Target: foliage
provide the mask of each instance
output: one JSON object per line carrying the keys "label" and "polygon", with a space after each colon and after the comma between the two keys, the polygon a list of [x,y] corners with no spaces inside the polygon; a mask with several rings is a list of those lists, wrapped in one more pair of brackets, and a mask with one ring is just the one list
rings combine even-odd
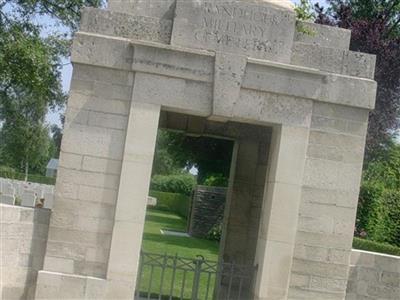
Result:
{"label": "foliage", "polygon": [[203,185],[208,186],[223,187],[227,187],[228,185],[228,178],[222,174],[210,174],[204,181]]}
{"label": "foliage", "polygon": [[307,21],[313,21],[315,18],[315,13],[313,10],[313,6],[310,0],[300,0],[300,3],[295,5],[295,10],[296,16],[298,20]]}
{"label": "foliage", "polygon": [[197,168],[198,172],[198,183],[203,184],[204,180],[211,174],[221,174],[228,179],[233,146],[233,142],[228,140],[205,137],[198,137],[188,136],[183,133],[175,132],[160,129],[158,137],[153,170],[153,174],[170,174],[179,173],[183,169],[189,170],[193,167]]}
{"label": "foliage", "polygon": [[400,246],[400,190],[387,190],[380,196],[378,204],[375,209],[376,218],[370,218],[367,227],[368,232],[370,236],[368,237],[371,239],[378,242],[385,242],[393,245]]}
{"label": "foliage", "polygon": [[16,173],[18,173],[13,168],[6,166],[0,166],[0,177],[3,178],[8,178],[12,179],[14,178]]}
{"label": "foliage", "polygon": [[[8,0],[0,2],[0,117],[2,141],[0,152],[0,159],[2,163],[18,168],[22,165],[30,166],[30,170],[34,172],[41,172],[46,152],[52,151],[53,145],[49,144],[48,135],[48,129],[44,125],[44,118],[49,108],[53,109],[64,104],[66,97],[62,90],[60,70],[62,66],[62,59],[69,55],[69,37],[68,30],[76,30],[80,14],[80,9],[84,6],[89,5],[100,6],[100,0],[41,0],[37,1],[23,0]],[[56,30],[51,31],[49,26],[40,23],[40,18],[44,18],[46,24],[53,20],[57,24],[67,26],[66,33],[61,33]],[[43,145],[43,149],[39,149],[38,145]]]}
{"label": "foliage", "polygon": [[160,175],[169,175],[178,173],[186,166],[186,161],[182,159],[180,155],[182,150],[180,146],[185,136],[181,133],[174,132],[161,129],[158,132],[158,133],[153,166],[153,174]]}
{"label": "foliage", "polygon": [[378,204],[378,200],[381,196],[385,188],[380,182],[368,181],[363,181],[360,191],[358,206],[356,224],[356,229],[355,236],[364,236],[368,234],[367,229],[368,224],[370,219],[376,219],[376,212]]}
{"label": "foliage", "polygon": [[54,152],[53,150],[54,156],[52,157],[56,158],[59,158],[59,156],[61,149],[61,143],[63,134],[62,129],[62,128],[55,124],[53,124],[50,128],[51,133],[52,135],[52,139],[54,147]]}
{"label": "foliage", "polygon": [[382,253],[387,254],[400,256],[400,247],[393,246],[389,244],[385,243],[381,243],[369,240],[359,238],[355,237],[353,240],[353,248],[356,249],[367,251]]}
{"label": "foliage", "polygon": [[[0,169],[0,176],[1,178],[5,178],[17,180],[21,180],[21,181],[25,179],[25,174],[23,173],[18,172],[11,168],[6,166],[1,166]],[[29,174],[27,180],[29,182],[33,182],[43,184],[54,185],[55,183],[56,178],[43,176],[41,175],[33,174]]]}
{"label": "foliage", "polygon": [[195,177],[187,173],[186,174],[170,175],[156,175],[152,177],[150,186],[152,190],[167,192],[174,193],[178,193],[183,194],[189,196],[196,184]]}
{"label": "foliage", "polygon": [[375,110],[371,112],[367,138],[366,159],[368,160],[374,157],[376,151],[382,148],[388,140],[392,138],[394,133],[399,128],[400,94],[400,0],[389,0],[385,1],[377,0],[328,0],[329,7],[326,9],[317,3],[316,7],[317,17],[315,22],[323,24],[341,27],[352,30],[351,45],[351,50],[369,53],[377,55],[375,79],[378,83],[377,97]]}
{"label": "foliage", "polygon": [[361,236],[377,241],[384,241],[396,245],[400,245],[400,210],[400,198],[399,194],[400,188],[400,145],[389,141],[381,151],[375,152],[375,156],[368,162],[363,173],[363,177],[357,214],[356,235]]}
{"label": "foliage", "polygon": [[43,123],[34,121],[32,122],[24,117],[23,111],[16,111],[13,119],[7,119],[0,132],[0,140],[2,141],[0,163],[7,165],[21,171],[27,168],[32,172],[42,174],[44,173],[46,165],[53,154],[52,142],[49,136],[47,127],[43,126]]}
{"label": "foliage", "polygon": [[156,198],[157,198],[157,204],[154,208],[163,211],[167,211],[175,213],[182,217],[186,219],[188,218],[190,203],[190,197],[182,194],[165,192],[155,191],[150,190],[149,195]]}
{"label": "foliage", "polygon": [[220,241],[222,236],[222,230],[223,226],[222,221],[221,219],[220,221],[213,225],[213,226],[209,232],[207,236],[207,239],[216,241]]}

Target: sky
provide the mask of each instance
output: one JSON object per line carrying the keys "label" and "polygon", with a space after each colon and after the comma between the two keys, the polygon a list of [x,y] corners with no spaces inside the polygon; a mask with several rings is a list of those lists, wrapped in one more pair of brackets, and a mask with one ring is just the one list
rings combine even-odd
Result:
{"label": "sky", "polygon": [[[69,60],[65,60],[62,69],[62,85],[65,92],[69,91],[71,79],[72,75],[73,67]],[[49,18],[41,18],[37,21],[43,24],[46,24],[47,28],[43,33],[43,35],[49,34],[53,30],[58,30],[62,32],[68,31],[66,27],[58,26],[53,20]],[[46,120],[48,124],[56,124],[61,126],[60,117],[60,112],[64,112],[62,110],[61,111],[53,112],[50,111],[47,115]],[[315,0],[312,0],[313,4],[318,2],[323,4],[327,2],[324,0],[319,1]],[[296,4],[300,2],[300,0],[292,0],[292,2]]]}

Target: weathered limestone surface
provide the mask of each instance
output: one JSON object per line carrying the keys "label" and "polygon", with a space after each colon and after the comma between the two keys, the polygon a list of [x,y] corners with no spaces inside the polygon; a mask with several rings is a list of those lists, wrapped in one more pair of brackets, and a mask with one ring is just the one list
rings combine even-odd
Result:
{"label": "weathered limestone surface", "polygon": [[34,299],[37,276],[37,272],[43,268],[43,261],[45,253],[50,214],[50,210],[44,209],[38,209],[0,204],[0,247],[1,251],[0,270],[0,298],[9,300],[20,299]]}
{"label": "weathered limestone surface", "polygon": [[387,255],[376,253],[357,250],[353,250],[351,256],[349,278],[347,289],[346,300],[364,299],[369,300],[375,300],[379,299],[392,300],[399,299],[400,291],[400,257]]}
{"label": "weathered limestone surface", "polygon": [[283,62],[289,62],[295,27],[295,15],[293,10],[283,8],[266,2],[255,4],[250,2],[196,1],[177,0],[171,44],[180,46],[243,54],[256,58],[267,59]]}
{"label": "weathered limestone surface", "polygon": [[325,297],[329,299],[342,299],[345,295],[349,261],[353,236],[354,223],[358,198],[359,184],[362,167],[366,128],[368,119],[368,110],[323,104],[319,103],[314,103],[303,183],[295,250],[289,296],[290,299],[307,299],[310,295],[308,291],[313,291],[311,295],[318,298]]}
{"label": "weathered limestone surface", "polygon": [[[185,0],[145,1],[137,0],[109,2],[109,10],[85,9],[81,29],[75,36],[72,54],[74,71],[68,105],[54,210],[51,219],[44,268],[39,274],[36,299],[71,299],[132,299],[134,291],[154,145],[158,126],[200,135],[210,135],[233,139],[235,143],[221,252],[221,256],[226,260],[258,265],[253,299],[344,299],[351,252],[351,245],[369,110],[374,109],[376,84],[373,80],[375,57],[348,51],[350,32],[311,24],[295,25],[294,13],[290,7],[279,5],[273,1],[203,1]],[[314,34],[306,35],[298,30],[302,27],[308,27]]]}

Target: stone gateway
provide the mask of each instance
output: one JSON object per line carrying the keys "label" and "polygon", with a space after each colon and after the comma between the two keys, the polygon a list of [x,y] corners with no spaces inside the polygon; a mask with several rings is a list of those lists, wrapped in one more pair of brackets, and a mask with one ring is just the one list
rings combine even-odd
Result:
{"label": "stone gateway", "polygon": [[234,140],[234,147],[221,246],[221,260],[257,265],[251,299],[345,299],[366,132],[369,112],[374,108],[376,88],[374,79],[375,56],[349,51],[350,31],[299,22],[287,1],[111,0],[107,9],[85,9],[79,30],[74,37],[72,56],[74,68],[57,179],[54,206],[51,216],[43,267],[38,274],[34,299],[133,299],[134,295],[149,186],[157,132],[160,127],[200,135],[210,135]]}

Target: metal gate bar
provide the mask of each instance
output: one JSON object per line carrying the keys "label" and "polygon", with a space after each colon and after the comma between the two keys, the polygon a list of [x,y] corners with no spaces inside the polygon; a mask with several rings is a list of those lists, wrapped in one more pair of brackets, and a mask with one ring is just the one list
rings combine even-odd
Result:
{"label": "metal gate bar", "polygon": [[[256,269],[256,267],[223,262],[219,263],[214,261],[205,260],[201,255],[193,259],[183,257],[141,252],[140,257],[140,261],[135,298],[140,299],[181,300],[248,300],[250,296],[251,283]],[[216,288],[217,277],[219,278],[220,286]]]}

